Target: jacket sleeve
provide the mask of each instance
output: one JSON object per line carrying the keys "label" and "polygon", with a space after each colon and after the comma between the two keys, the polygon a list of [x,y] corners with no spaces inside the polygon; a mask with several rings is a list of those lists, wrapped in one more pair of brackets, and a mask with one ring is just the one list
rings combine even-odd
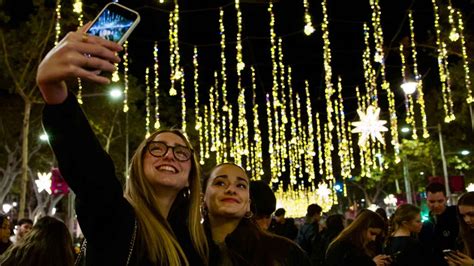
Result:
{"label": "jacket sleeve", "polygon": [[[88,255],[98,256],[121,259],[123,253],[127,255],[131,236],[133,231],[135,218],[132,206],[124,199],[122,187],[115,174],[114,166],[110,157],[102,148],[91,128],[74,95],[70,92],[68,97],[62,104],[54,105],[46,105],[43,111],[43,125],[49,136],[49,141],[58,162],[60,172],[76,195],[76,209],[81,229],[88,242]],[[114,246],[115,254],[107,254],[110,245]]]}

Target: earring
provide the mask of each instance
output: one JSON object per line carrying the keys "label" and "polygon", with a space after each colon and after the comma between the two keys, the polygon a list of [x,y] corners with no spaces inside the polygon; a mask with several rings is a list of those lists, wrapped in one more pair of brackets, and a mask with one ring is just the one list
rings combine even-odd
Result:
{"label": "earring", "polygon": [[205,216],[206,218],[208,214],[208,210],[207,208],[202,201],[200,208],[201,216],[201,224],[203,224],[205,220]]}
{"label": "earring", "polygon": [[190,196],[190,194],[191,192],[189,187],[185,187],[183,193],[184,198],[188,199]]}
{"label": "earring", "polygon": [[252,211],[249,211],[245,213],[244,218],[248,219],[252,218],[254,214],[253,213]]}

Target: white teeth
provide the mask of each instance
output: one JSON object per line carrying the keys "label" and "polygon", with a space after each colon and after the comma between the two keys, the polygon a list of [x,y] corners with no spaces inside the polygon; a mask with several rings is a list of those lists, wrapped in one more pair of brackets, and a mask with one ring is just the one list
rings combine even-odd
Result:
{"label": "white teeth", "polygon": [[177,171],[174,167],[166,165],[163,165],[159,167],[158,170],[168,171],[171,172],[176,173]]}

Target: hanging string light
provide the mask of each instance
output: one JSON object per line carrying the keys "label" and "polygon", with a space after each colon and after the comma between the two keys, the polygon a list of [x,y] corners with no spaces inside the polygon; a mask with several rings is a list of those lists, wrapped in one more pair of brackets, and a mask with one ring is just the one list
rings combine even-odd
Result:
{"label": "hanging string light", "polygon": [[204,149],[204,144],[203,142],[204,158],[209,159],[210,157],[210,147],[212,142],[210,136],[210,131],[212,135],[213,130],[208,130],[209,128],[209,117],[208,108],[205,104],[204,106],[204,118],[203,125],[202,129],[201,134],[205,136],[205,138],[207,141],[206,149]]}
{"label": "hanging string light", "polygon": [[443,98],[443,106],[445,113],[445,122],[448,123],[455,120],[453,109],[453,104],[451,94],[449,68],[448,70],[447,55],[446,45],[441,39],[441,30],[439,24],[440,19],[439,16],[439,8],[436,2],[436,0],[432,0],[434,15],[434,23],[436,35],[436,40],[438,56],[438,62],[439,72],[442,90]]}
{"label": "hanging string light", "polygon": [[344,110],[342,94],[342,81],[341,77],[338,77],[338,99],[336,105],[335,103],[336,109],[336,115],[337,123],[338,141],[339,145],[338,154],[341,161],[341,175],[343,179],[351,177],[351,164],[350,160],[351,156],[349,146],[349,142],[347,138],[347,134],[348,130],[346,127],[345,115]]}
{"label": "hanging string light", "polygon": [[306,105],[307,114],[308,120],[308,138],[305,144],[306,144],[304,149],[306,158],[305,161],[306,168],[309,175],[309,182],[315,180],[315,174],[314,165],[313,161],[316,154],[314,147],[315,142],[314,138],[313,117],[312,111],[312,107],[309,90],[309,83],[306,79],[305,83]]}
{"label": "hanging string light", "polygon": [[298,153],[297,144],[298,146],[298,134],[297,130],[302,128],[298,128],[297,109],[294,104],[293,95],[294,97],[293,88],[290,84],[288,98],[290,114],[289,113],[290,119],[289,125],[290,131],[290,140],[288,144],[289,170],[290,180],[293,180],[293,183],[296,179],[296,173],[297,169],[296,169]]}
{"label": "hanging string light", "polygon": [[378,108],[378,98],[376,95],[377,91],[376,88],[377,82],[376,77],[376,73],[372,65],[371,60],[371,52],[369,40],[370,36],[370,31],[368,26],[364,23],[363,27],[364,31],[364,37],[365,49],[363,53],[363,63],[365,83],[366,90],[371,104]]}
{"label": "hanging string light", "polygon": [[178,94],[175,88],[175,82],[183,78],[183,74],[181,70],[180,64],[179,41],[178,35],[179,15],[179,6],[178,1],[175,1],[175,6],[174,11],[170,12],[169,21],[169,29],[170,51],[170,57],[171,77],[170,75],[171,85],[169,95],[174,96]]}
{"label": "hanging string light", "polygon": [[279,86],[278,81],[277,42],[277,39],[275,31],[275,18],[273,9],[274,7],[272,2],[269,3],[268,11],[270,15],[270,27],[269,25],[270,33],[270,51],[272,63],[272,108],[273,120],[275,132],[269,130],[269,134],[275,134],[275,136],[271,138],[273,142],[272,144],[273,150],[270,154],[270,160],[273,161],[274,167],[275,167],[274,172],[277,176],[281,176],[281,154],[282,152],[280,142],[281,137],[280,135],[279,108],[281,108],[278,95],[278,90]]}
{"label": "hanging string light", "polygon": [[315,30],[312,23],[312,18],[309,11],[309,5],[308,0],[303,0],[304,10],[304,23],[305,21],[304,33],[308,36],[312,34]]}
{"label": "hanging string light", "polygon": [[211,133],[211,137],[209,141],[210,145],[210,151],[214,152],[217,151],[216,142],[217,144],[217,137],[218,139],[217,133],[218,123],[216,114],[215,105],[216,100],[214,97],[215,95],[214,90],[215,90],[214,86],[210,86],[209,97],[209,120],[208,120]]}
{"label": "hanging string light", "polygon": [[452,6],[451,0],[448,1],[448,5],[447,7],[449,12],[448,19],[451,29],[449,36],[449,39],[453,42],[455,42],[459,40],[460,36],[459,32],[457,30],[455,18],[456,13],[454,8]]}
{"label": "hanging string light", "polygon": [[237,55],[236,53],[237,61],[237,73],[240,80],[241,71],[243,71],[245,67],[245,63],[243,62],[242,49],[242,13],[240,7],[240,0],[235,0],[235,7],[237,15],[237,30],[236,43],[236,47]]}
{"label": "hanging string light", "polygon": [[458,9],[456,12],[458,19],[458,24],[462,51],[463,65],[465,76],[464,74],[465,81],[465,85],[467,93],[467,96],[466,100],[468,104],[470,104],[474,102],[474,97],[471,87],[470,71],[468,58],[465,40],[464,33],[464,26],[462,14]]}
{"label": "hanging string light", "polygon": [[123,48],[124,48],[123,58],[124,74],[124,91],[123,108],[123,112],[126,113],[129,111],[128,100],[129,81],[128,76],[129,67],[128,56],[128,42],[127,40],[124,44]]}
{"label": "hanging string light", "polygon": [[[411,94],[405,94],[406,99],[405,103],[406,109],[406,124],[411,125],[413,134],[412,135],[413,139],[417,139],[417,132],[415,119],[414,114],[414,102],[413,98]],[[404,45],[400,44],[399,48],[401,61],[401,74],[404,81],[408,80],[406,76],[406,59],[404,51]]]}
{"label": "hanging string light", "polygon": [[324,165],[325,167],[323,148],[321,144],[323,143],[322,140],[321,128],[320,123],[319,113],[316,113],[316,141],[318,146],[317,151],[318,156],[319,174],[322,176],[324,173]]}
{"label": "hanging string light", "polygon": [[[226,158],[227,150],[226,146],[228,145],[227,141],[227,132],[231,140],[233,138],[232,129],[232,111],[231,107],[228,102],[227,97],[227,82],[226,57],[225,53],[226,49],[226,36],[224,22],[224,11],[221,6],[219,14],[219,29],[221,37],[220,43],[221,49],[221,76],[222,82],[221,86],[222,98],[222,112],[221,117],[223,140],[223,145],[222,149],[223,157]],[[236,154],[235,147],[231,145],[231,154]],[[219,88],[217,81],[217,76],[215,76],[216,80],[216,88]]]}
{"label": "hanging string light", "polygon": [[194,91],[195,99],[194,97],[195,111],[195,130],[198,132],[199,136],[199,140],[200,164],[204,166],[204,159],[205,155],[204,146],[206,142],[205,135],[206,134],[201,134],[201,129],[203,126],[203,119],[201,115],[200,116],[199,105],[199,83],[198,81],[199,77],[198,66],[199,68],[198,59],[198,51],[196,46],[194,46],[193,55],[193,63],[194,73],[193,77],[194,77],[193,83]]}
{"label": "hanging string light", "polygon": [[[83,26],[83,8],[82,10],[83,5],[81,0],[75,0],[73,6],[73,12],[77,14],[78,14],[78,26],[81,27]],[[76,96],[79,104],[83,105],[82,94],[82,80],[79,78],[77,78],[78,84],[78,91]],[[55,45],[59,37],[60,32],[56,32],[57,40],[56,38]],[[60,10],[58,14],[57,12],[57,17],[59,20],[60,16]],[[60,26],[59,29],[60,31]]]}
{"label": "hanging string light", "polygon": [[55,33],[55,40],[54,44],[55,46],[59,43],[59,39],[61,34],[61,8],[62,8],[61,4],[61,0],[57,0],[56,3],[56,7],[55,12],[56,16]]}
{"label": "hanging string light", "polygon": [[280,113],[281,121],[281,125],[279,129],[280,131],[279,133],[280,139],[279,143],[281,152],[280,164],[281,168],[281,172],[286,172],[286,165],[285,161],[288,157],[288,153],[286,152],[287,148],[286,127],[288,123],[288,119],[286,113],[286,94],[285,92],[286,88],[286,84],[285,77],[289,76],[288,79],[291,79],[289,72],[288,76],[285,72],[286,68],[283,63],[283,57],[282,38],[278,38],[278,53],[280,73],[281,99],[280,97],[281,104]]}
{"label": "hanging string light", "polygon": [[154,107],[155,115],[155,119],[154,128],[159,130],[160,126],[159,107],[159,71],[158,50],[158,45],[156,41],[154,47],[153,52],[154,64],[153,69],[154,67],[154,88],[155,108]]}
{"label": "hanging string light", "polygon": [[420,111],[422,122],[423,138],[428,138],[429,136],[427,125],[427,119],[425,109],[426,109],[425,105],[423,89],[423,83],[419,76],[417,60],[417,53],[415,43],[414,26],[413,13],[410,9],[409,14],[410,36],[412,52],[413,69],[413,73],[417,82],[417,87],[418,97],[417,102],[420,107]]}
{"label": "hanging string light", "polygon": [[[182,128],[181,128],[184,133],[185,135],[187,131],[186,110],[186,97],[185,86],[184,82],[185,80],[183,77],[180,81],[181,87],[181,103],[182,121]],[[184,73],[184,70],[182,69],[179,70],[183,73]]]}
{"label": "hanging string light", "polygon": [[376,62],[382,64],[384,63],[383,42],[383,32],[381,22],[381,9],[379,4],[379,0],[370,0],[370,4],[372,11],[372,24],[374,31],[373,33],[375,45],[374,62]]}
{"label": "hanging string light", "polygon": [[255,71],[254,67],[251,67],[251,71],[252,77],[251,76],[252,88],[253,114],[254,122],[253,120],[254,132],[254,152],[252,158],[254,161],[252,169],[253,171],[253,176],[260,180],[264,174],[263,166],[262,147],[262,141],[261,132],[259,126],[258,104],[256,100],[256,90],[257,90],[255,78]]}
{"label": "hanging string light", "polygon": [[151,112],[150,95],[149,76],[149,68],[147,67],[145,71],[145,75],[146,95],[146,100],[145,104],[146,108],[146,116],[145,131],[146,133],[145,138],[148,138],[150,135],[150,118]]}

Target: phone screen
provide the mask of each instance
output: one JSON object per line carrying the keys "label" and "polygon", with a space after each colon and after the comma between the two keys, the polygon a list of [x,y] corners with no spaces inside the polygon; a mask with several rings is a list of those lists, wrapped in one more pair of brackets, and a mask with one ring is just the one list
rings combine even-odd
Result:
{"label": "phone screen", "polygon": [[87,33],[93,35],[101,37],[107,40],[114,41],[112,42],[122,43],[130,33],[129,30],[133,27],[138,23],[139,17],[138,13],[121,6],[114,3],[106,6],[95,20],[92,25],[88,30]]}

